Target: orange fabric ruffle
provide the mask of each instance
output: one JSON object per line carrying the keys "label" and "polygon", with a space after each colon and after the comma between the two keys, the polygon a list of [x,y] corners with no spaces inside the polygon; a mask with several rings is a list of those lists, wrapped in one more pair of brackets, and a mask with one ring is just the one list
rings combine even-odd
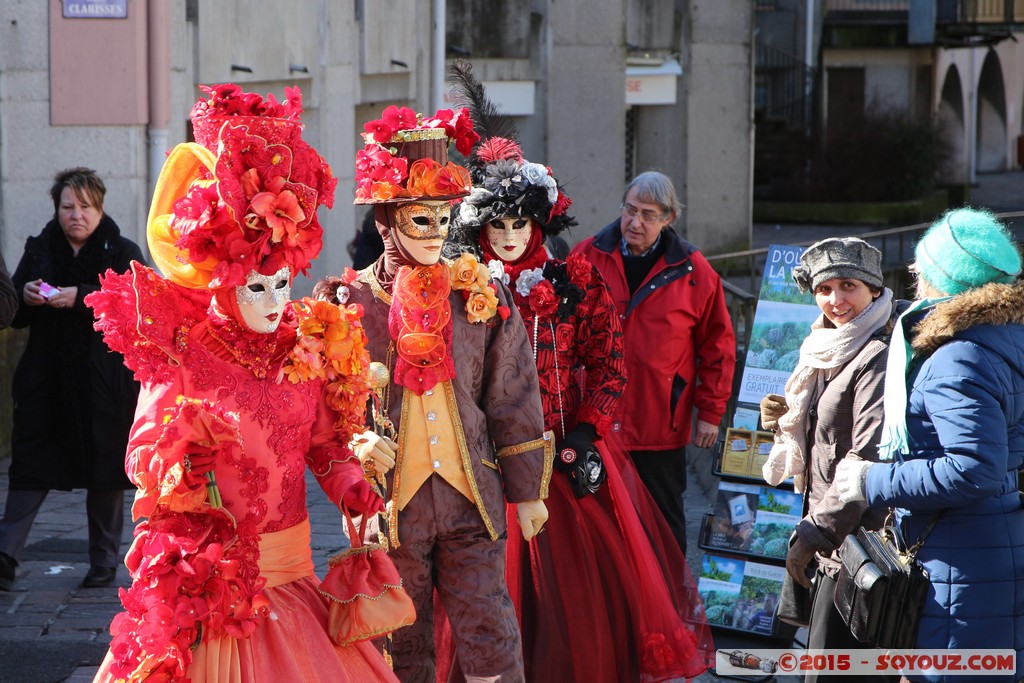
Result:
{"label": "orange fabric ruffle", "polygon": [[201,263],[190,262],[188,253],[176,246],[180,233],[170,226],[175,202],[186,196],[193,183],[205,177],[210,179],[202,182],[212,183],[212,173],[216,163],[216,155],[201,145],[194,143],[183,143],[174,147],[163,166],[156,184],[147,224],[147,239],[152,259],[163,275],[176,284],[191,289],[205,288],[209,284],[218,261],[211,256]]}
{"label": "orange fabric ruffle", "polygon": [[[262,535],[260,543],[260,572],[267,580],[265,593],[270,603],[270,612],[248,639],[238,639],[226,636],[203,640],[193,653],[193,659],[187,674],[193,683],[256,683],[260,681],[301,681],[311,683],[363,683],[367,681],[397,683],[397,679],[379,652],[367,641],[340,647],[333,645],[327,634],[327,602],[317,591],[319,581],[313,573],[310,545],[310,525],[308,520],[282,531]],[[114,680],[109,671],[111,656],[109,652],[93,681],[106,683]]]}

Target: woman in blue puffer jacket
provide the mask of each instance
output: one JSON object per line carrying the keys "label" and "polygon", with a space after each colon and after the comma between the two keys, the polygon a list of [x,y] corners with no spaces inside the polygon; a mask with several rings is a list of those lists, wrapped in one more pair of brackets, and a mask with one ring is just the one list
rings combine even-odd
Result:
{"label": "woman in blue puffer jacket", "polygon": [[[942,514],[917,554],[929,573],[931,584],[918,631],[916,648],[969,650],[982,649],[1016,650],[1016,676],[944,676],[942,671],[909,673],[908,680],[966,682],[976,680],[1020,681],[1024,675],[1024,511],[1017,477],[1024,461],[1024,282],[1015,282],[1021,272],[1021,255],[1008,232],[990,213],[963,208],[948,213],[931,226],[917,246],[912,271],[918,275],[917,302],[901,317],[890,348],[885,397],[886,428],[882,448],[895,462],[843,462],[836,473],[836,486],[843,500],[865,499],[873,507],[894,507],[905,538],[912,544],[941,510]],[[901,332],[909,345],[896,341]]]}

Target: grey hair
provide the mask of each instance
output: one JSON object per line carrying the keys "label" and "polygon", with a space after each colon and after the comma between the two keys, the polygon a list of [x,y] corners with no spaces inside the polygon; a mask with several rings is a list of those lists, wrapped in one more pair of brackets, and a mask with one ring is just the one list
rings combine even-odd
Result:
{"label": "grey hair", "polygon": [[623,193],[623,203],[631,190],[636,189],[636,196],[638,200],[660,206],[673,214],[673,221],[680,216],[683,207],[678,198],[677,193],[672,181],[668,176],[656,171],[647,171],[636,176],[626,187]]}

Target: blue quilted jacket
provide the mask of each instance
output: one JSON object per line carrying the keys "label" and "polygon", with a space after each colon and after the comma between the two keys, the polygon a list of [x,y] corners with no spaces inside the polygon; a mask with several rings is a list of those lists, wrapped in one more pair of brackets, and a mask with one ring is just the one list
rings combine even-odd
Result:
{"label": "blue quilted jacket", "polygon": [[998,648],[1016,651],[1016,677],[942,676],[941,672],[911,677],[915,681],[947,681],[958,683],[979,680],[1017,681],[1024,677],[1024,509],[1018,487],[1018,472],[1024,460],[1024,284],[991,285],[962,294],[936,307],[919,325],[912,346],[925,359],[911,374],[906,415],[910,450],[902,462],[873,465],[867,474],[866,501],[875,507],[895,507],[906,538],[913,543],[938,509],[946,511],[918,554],[930,574],[931,585],[919,631],[916,648],[959,649]]}

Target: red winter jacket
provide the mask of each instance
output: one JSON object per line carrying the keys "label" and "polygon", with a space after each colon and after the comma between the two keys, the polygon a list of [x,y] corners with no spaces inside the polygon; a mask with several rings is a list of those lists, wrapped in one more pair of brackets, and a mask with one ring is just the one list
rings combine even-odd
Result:
{"label": "red winter jacket", "polygon": [[662,232],[665,251],[631,299],[622,263],[620,220],[616,221],[574,247],[573,253],[582,253],[597,267],[609,286],[623,328],[627,375],[626,387],[617,407],[614,429],[618,430],[626,448],[633,450],[669,450],[687,445],[691,439],[691,415],[696,404],[698,419],[716,425],[721,423],[731,391],[735,362],[735,337],[725,300],[721,279],[694,245],[682,239],[672,228]]}

